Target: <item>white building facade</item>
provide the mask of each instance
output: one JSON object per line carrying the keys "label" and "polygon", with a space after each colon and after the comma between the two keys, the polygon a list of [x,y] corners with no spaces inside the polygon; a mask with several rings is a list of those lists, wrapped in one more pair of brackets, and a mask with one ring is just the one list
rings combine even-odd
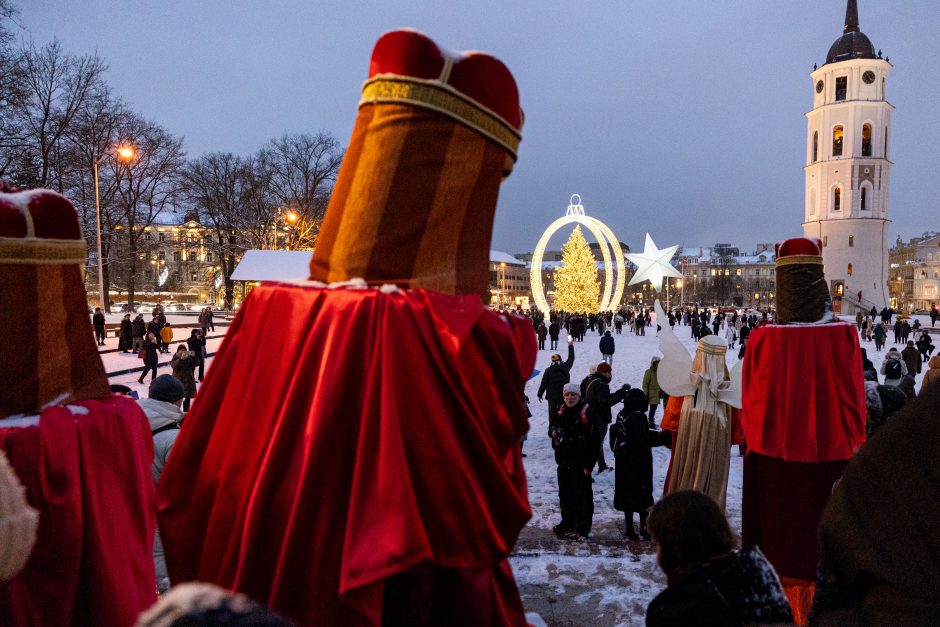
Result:
{"label": "white building facade", "polygon": [[825,64],[811,73],[814,95],[813,108],[807,115],[807,149],[806,154],[804,236],[822,240],[824,267],[834,304],[850,314],[859,306],[867,311],[873,306],[880,310],[888,304],[888,206],[891,166],[890,155],[891,123],[893,107],[887,100],[887,78],[892,66],[859,30],[856,0],[848,0],[844,34],[831,46]]}

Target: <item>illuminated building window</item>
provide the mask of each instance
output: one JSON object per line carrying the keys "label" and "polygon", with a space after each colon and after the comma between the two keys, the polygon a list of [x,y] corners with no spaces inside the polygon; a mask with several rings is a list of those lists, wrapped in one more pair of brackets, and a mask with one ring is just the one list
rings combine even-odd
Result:
{"label": "illuminated building window", "polygon": [[833,207],[833,211],[841,211],[841,187],[834,187]]}
{"label": "illuminated building window", "polygon": [[847,77],[836,77],[835,98],[836,101],[842,101],[846,99],[847,91]]}
{"label": "illuminated building window", "polygon": [[871,125],[867,123],[863,125],[862,132],[862,149],[861,153],[863,157],[872,157],[872,129]]}
{"label": "illuminated building window", "polygon": [[812,156],[812,162],[815,163],[818,159],[818,131],[814,131],[813,135]]}
{"label": "illuminated building window", "polygon": [[832,153],[832,157],[842,156],[843,152],[844,129],[842,125],[838,125],[833,130]]}
{"label": "illuminated building window", "polygon": [[848,276],[852,276],[853,272],[853,266],[850,262],[847,267],[847,272]]}

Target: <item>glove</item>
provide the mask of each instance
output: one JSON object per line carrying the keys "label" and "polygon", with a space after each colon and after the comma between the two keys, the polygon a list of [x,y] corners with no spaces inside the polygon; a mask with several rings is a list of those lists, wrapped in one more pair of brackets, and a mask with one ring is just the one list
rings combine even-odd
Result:
{"label": "glove", "polygon": [[543,402],[543,398],[541,396],[537,396],[538,400],[540,403]]}

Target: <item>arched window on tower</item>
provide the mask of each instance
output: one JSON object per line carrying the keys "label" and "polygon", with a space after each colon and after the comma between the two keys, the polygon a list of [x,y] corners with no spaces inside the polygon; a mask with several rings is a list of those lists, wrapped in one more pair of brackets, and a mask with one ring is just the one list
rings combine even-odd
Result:
{"label": "arched window on tower", "polygon": [[838,125],[833,130],[832,155],[833,157],[842,156],[843,152],[843,148],[844,130],[842,125]]}
{"label": "arched window on tower", "polygon": [[818,131],[814,131],[813,135],[812,152],[812,161],[813,163],[817,162],[818,158]]}
{"label": "arched window on tower", "polygon": [[867,186],[863,185],[860,189],[860,210],[864,211],[868,209],[867,202]]}
{"label": "arched window on tower", "polygon": [[833,211],[841,211],[841,188],[837,186],[834,188],[833,201]]}
{"label": "arched window on tower", "polygon": [[853,272],[853,266],[850,262],[847,267],[847,274],[848,276],[852,276]]}
{"label": "arched window on tower", "polygon": [[867,123],[863,125],[862,132],[862,151],[861,153],[863,157],[872,157],[872,126]]}

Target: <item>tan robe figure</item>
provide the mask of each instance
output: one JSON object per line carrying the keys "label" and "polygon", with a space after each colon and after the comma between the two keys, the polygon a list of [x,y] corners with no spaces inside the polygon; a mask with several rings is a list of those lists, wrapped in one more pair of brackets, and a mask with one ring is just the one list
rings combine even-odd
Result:
{"label": "tan robe figure", "polygon": [[730,463],[731,434],[732,430],[731,407],[718,400],[719,391],[726,389],[730,384],[725,359],[726,348],[724,342],[715,336],[706,336],[698,345],[690,376],[696,389],[696,395],[684,397],[679,427],[673,454],[673,464],[671,478],[667,489],[669,493],[684,490],[696,490],[711,496],[724,511],[726,505],[727,487]]}

